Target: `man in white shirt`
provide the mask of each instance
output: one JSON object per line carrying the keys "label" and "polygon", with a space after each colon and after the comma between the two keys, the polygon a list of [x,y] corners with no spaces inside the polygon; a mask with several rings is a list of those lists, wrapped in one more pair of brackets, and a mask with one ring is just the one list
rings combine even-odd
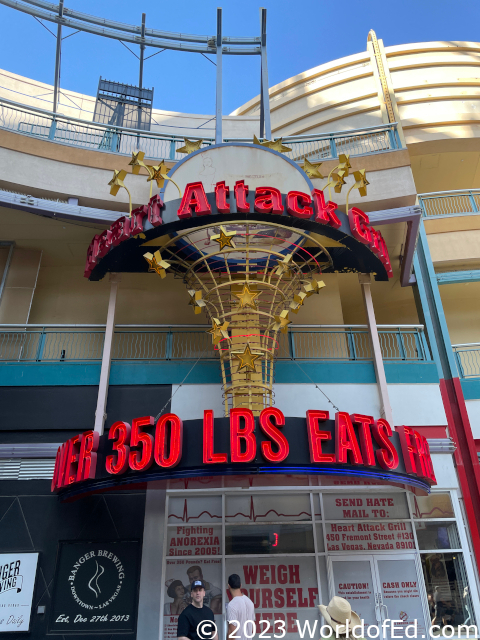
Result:
{"label": "man in white shirt", "polygon": [[228,588],[232,597],[230,601],[227,605],[227,613],[226,618],[228,625],[227,638],[237,640],[250,640],[255,634],[256,629],[255,624],[255,614],[253,602],[245,595],[243,595],[241,590],[242,586],[240,577],[236,574],[232,574],[228,579]]}

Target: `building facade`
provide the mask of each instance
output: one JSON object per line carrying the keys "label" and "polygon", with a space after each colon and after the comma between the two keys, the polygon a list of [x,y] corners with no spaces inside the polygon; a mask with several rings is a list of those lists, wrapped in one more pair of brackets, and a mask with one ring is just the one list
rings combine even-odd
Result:
{"label": "building facade", "polygon": [[221,638],[225,638],[226,579],[237,572],[256,609],[256,630],[296,637],[299,628],[321,622],[316,605],[344,596],[369,626],[393,619],[397,638],[416,620],[418,637],[429,637],[431,624],[452,626],[452,637],[465,635],[460,626],[479,623],[480,510],[479,423],[480,392],[478,207],[478,80],[469,76],[480,61],[479,43],[424,43],[385,48],[371,31],[365,52],[311,69],[270,89],[272,141],[259,144],[259,97],[223,119],[223,140],[195,138],[195,128],[212,117],[154,111],[156,124],[148,134],[92,122],[92,97],[62,91],[56,113],[40,94],[53,88],[2,70],[0,138],[0,343],[0,632],[6,639],[21,631],[36,639],[47,634],[172,639],[194,578],[203,577]]}

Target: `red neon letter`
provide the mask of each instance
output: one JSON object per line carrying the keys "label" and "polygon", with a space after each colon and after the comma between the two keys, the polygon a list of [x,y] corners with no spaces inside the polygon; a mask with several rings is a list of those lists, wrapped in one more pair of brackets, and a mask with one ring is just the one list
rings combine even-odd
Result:
{"label": "red neon letter", "polygon": [[135,236],[143,232],[144,228],[144,219],[148,214],[148,205],[143,205],[133,210],[130,219],[130,230],[129,232],[130,236]]}
{"label": "red neon letter", "polygon": [[95,478],[97,458],[97,453],[99,442],[99,433],[95,431],[87,431],[81,437],[81,445],[78,466],[76,482]]}
{"label": "red neon letter", "polygon": [[80,436],[75,436],[69,440],[68,452],[67,455],[66,468],[64,478],[64,486],[71,484],[75,482],[78,468],[79,450],[79,446]]}
{"label": "red neon letter", "polygon": [[311,462],[320,463],[333,463],[336,461],[335,454],[328,454],[322,453],[322,440],[331,440],[332,437],[330,431],[323,431],[319,430],[318,422],[323,422],[329,419],[329,411],[311,410],[307,410],[306,415],[307,427]]}
{"label": "red neon letter", "polygon": [[400,426],[395,428],[399,435],[406,472],[408,474],[417,474],[416,457],[418,455],[415,444],[414,431],[412,428],[404,426]]}
{"label": "red neon letter", "polygon": [[161,209],[163,208],[164,204],[161,197],[158,194],[150,198],[148,205],[148,221],[155,227],[164,223],[161,216]]}
{"label": "red neon letter", "polygon": [[113,447],[113,451],[117,451],[117,455],[108,455],[106,458],[106,469],[108,473],[115,475],[124,473],[128,469],[129,448],[128,444],[130,439],[131,426],[126,422],[118,421],[113,424],[110,428],[108,436],[108,440],[114,440]]}
{"label": "red neon letter", "polygon": [[139,418],[135,418],[132,423],[130,443],[130,447],[136,447],[141,445],[141,451],[130,451],[129,456],[129,465],[132,470],[137,471],[142,471],[147,469],[153,464],[153,438],[150,434],[142,432],[142,427],[154,426],[154,418],[150,416]]}
{"label": "red neon letter", "polygon": [[363,244],[370,244],[372,240],[371,235],[371,230],[369,227],[369,216],[356,207],[352,207],[348,213],[348,217],[351,231],[353,236]]}
{"label": "red neon letter", "polygon": [[358,424],[359,428],[358,429],[360,445],[365,466],[376,466],[375,458],[372,441],[370,426],[374,424],[374,420],[372,416],[368,416],[360,414],[352,414],[351,419],[353,423]]}
{"label": "red neon letter", "polygon": [[[177,415],[172,413],[162,415],[156,424],[155,439],[155,444],[154,453],[155,461],[160,467],[169,468],[175,467],[181,460],[183,448],[183,423]],[[170,424],[170,455],[166,456],[167,434],[167,425]]]}
{"label": "red neon letter", "polygon": [[338,204],[330,201],[325,204],[324,192],[315,188],[312,192],[312,196],[316,215],[314,221],[322,224],[326,224],[334,228],[338,228],[341,226],[341,222],[335,213]]}
{"label": "red neon letter", "polygon": [[397,452],[393,444],[390,440],[393,432],[388,422],[384,419],[380,419],[375,422],[372,429],[374,438],[376,442],[381,448],[375,452],[379,466],[386,470],[393,470],[397,468],[399,463],[399,460]]}
{"label": "red neon letter", "polygon": [[249,190],[247,185],[245,185],[243,180],[235,182],[234,193],[235,195],[237,212],[245,213],[250,212],[250,203],[247,202],[246,198],[248,195]]}
{"label": "red neon letter", "polygon": [[[271,407],[265,409],[260,413],[259,422],[262,432],[272,440],[278,448],[278,452],[274,452],[270,441],[262,441],[261,446],[261,451],[264,458],[270,462],[280,462],[286,459],[289,453],[289,445],[287,439],[278,429],[285,425],[285,418],[283,414],[278,408]],[[271,421],[273,417],[276,424]]]}
{"label": "red neon letter", "polygon": [[[231,463],[244,463],[253,461],[256,455],[255,422],[252,410],[246,409],[235,408],[230,410],[230,429]],[[241,441],[244,441],[245,451],[242,454],[242,448]],[[244,420],[244,425],[241,429],[240,422],[242,417]]]}
{"label": "red neon letter", "polygon": [[347,412],[337,412],[335,416],[335,443],[337,455],[337,461],[343,464],[347,463],[347,456],[349,456],[351,464],[359,465],[363,464],[362,456],[359,447],[353,426]]}
{"label": "red neon letter", "polygon": [[203,464],[222,464],[228,462],[228,457],[226,453],[214,453],[214,414],[212,410],[204,410],[203,435]]}
{"label": "red neon letter", "polygon": [[427,439],[423,436],[424,445],[424,449],[426,457],[429,474],[429,477],[435,485],[437,483],[436,478],[433,467],[433,463],[431,457],[429,446]]}
{"label": "red neon letter", "polygon": [[289,214],[295,217],[305,219],[310,218],[313,214],[312,200],[311,200],[310,196],[304,193],[296,191],[291,191],[287,194],[286,207]]}
{"label": "red neon letter", "polygon": [[256,190],[254,208],[257,213],[270,213],[282,215],[284,208],[282,202],[281,192],[278,189],[269,187],[258,187]]}
{"label": "red neon letter", "polygon": [[226,199],[229,195],[229,187],[225,185],[225,181],[217,182],[215,187],[216,201],[216,206],[219,213],[230,213],[230,206]]}
{"label": "red neon letter", "polygon": [[211,214],[211,207],[207,200],[203,185],[201,182],[187,184],[182,199],[181,204],[178,210],[178,217],[182,219],[192,217],[192,210],[198,216],[207,215]]}
{"label": "red neon letter", "polygon": [[417,466],[418,470],[417,475],[424,478],[430,478],[429,470],[429,466],[426,454],[424,443],[426,441],[418,431],[414,430],[415,443],[418,455],[417,456],[417,460],[419,464]]}
{"label": "red neon letter", "polygon": [[67,462],[67,458],[69,449],[69,441],[68,441],[59,447],[57,453],[54,474],[52,481],[51,490],[56,491],[61,488],[64,484],[65,470]]}

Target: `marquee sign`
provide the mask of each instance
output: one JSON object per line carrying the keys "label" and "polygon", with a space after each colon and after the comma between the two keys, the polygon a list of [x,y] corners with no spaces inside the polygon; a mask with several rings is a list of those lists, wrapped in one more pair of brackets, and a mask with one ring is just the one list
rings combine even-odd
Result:
{"label": "marquee sign", "polygon": [[182,421],[179,416],[171,413],[163,414],[156,423],[152,416],[134,418],[131,424],[123,421],[115,422],[104,436],[90,430],[69,440],[58,449],[51,491],[59,492],[65,497],[111,487],[122,487],[128,484],[154,480],[201,476],[285,473],[290,474],[330,474],[376,478],[388,483],[399,483],[427,491],[436,482],[427,440],[412,427],[400,426],[394,432],[387,421],[360,414],[336,413],[333,421],[326,410],[308,410],[305,418],[287,418],[276,407],[268,407],[256,418],[250,409],[231,409],[229,418],[214,419],[213,411],[205,410],[203,420]]}

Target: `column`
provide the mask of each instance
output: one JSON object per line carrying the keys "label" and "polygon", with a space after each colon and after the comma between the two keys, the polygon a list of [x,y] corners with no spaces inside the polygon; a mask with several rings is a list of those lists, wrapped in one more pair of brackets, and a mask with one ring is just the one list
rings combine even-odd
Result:
{"label": "column", "polygon": [[103,352],[97,402],[97,406],[95,414],[95,423],[94,430],[101,435],[103,434],[104,425],[106,417],[106,406],[107,402],[112,349],[115,324],[115,316],[118,285],[121,279],[121,274],[110,273],[110,292],[105,333]]}
{"label": "column", "polygon": [[389,398],[383,359],[381,349],[376,322],[371,293],[370,274],[359,274],[359,280],[361,287],[363,300],[367,318],[368,328],[372,346],[374,365],[381,405],[381,414],[389,423],[393,427],[393,416]]}

